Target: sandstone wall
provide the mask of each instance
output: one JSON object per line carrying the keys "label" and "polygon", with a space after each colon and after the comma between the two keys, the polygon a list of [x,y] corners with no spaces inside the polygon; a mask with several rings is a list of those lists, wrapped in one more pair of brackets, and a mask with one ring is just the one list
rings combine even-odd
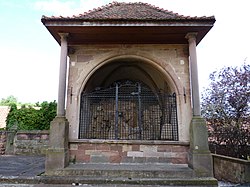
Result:
{"label": "sandstone wall", "polygon": [[188,144],[181,144],[166,142],[165,143],[157,141],[119,141],[97,140],[93,140],[91,141],[85,141],[70,143],[70,158],[71,162],[94,163],[158,163],[181,164],[187,164],[187,158]]}
{"label": "sandstone wall", "polygon": [[5,154],[6,144],[7,136],[7,132],[5,131],[0,131],[0,155],[4,155]]}
{"label": "sandstone wall", "polygon": [[45,155],[46,153],[46,149],[48,148],[49,140],[49,131],[44,131],[18,131],[15,136],[14,141],[14,154],[18,154],[37,155]]}
{"label": "sandstone wall", "polygon": [[213,158],[214,174],[215,178],[219,180],[229,181],[235,183],[250,183],[250,161],[225,156],[213,154]]}
{"label": "sandstone wall", "polygon": [[[85,45],[83,46],[73,46],[75,52],[70,55],[70,62],[69,73],[66,117],[69,121],[70,125],[70,133],[69,137],[71,141],[78,139],[79,121],[80,97],[82,91],[90,78],[96,71],[100,69],[106,64],[111,63],[115,63],[121,59],[133,59],[138,60],[138,64],[142,67],[149,66],[148,73],[154,73],[154,77],[156,81],[162,79],[167,82],[169,88],[172,93],[175,92],[177,95],[177,101],[179,132],[180,141],[189,142],[189,125],[191,120],[192,114],[190,92],[189,70],[188,53],[188,45]],[[99,80],[103,80],[102,74],[100,72]],[[164,87],[160,83],[157,87]],[[152,70],[156,68],[156,72]]]}

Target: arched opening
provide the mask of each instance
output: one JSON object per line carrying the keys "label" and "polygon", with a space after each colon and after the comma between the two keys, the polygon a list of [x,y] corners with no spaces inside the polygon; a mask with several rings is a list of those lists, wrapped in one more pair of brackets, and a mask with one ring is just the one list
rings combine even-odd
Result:
{"label": "arched opening", "polygon": [[172,90],[162,74],[155,68],[139,59],[126,58],[113,61],[101,67],[91,76],[81,94],[79,126],[79,139],[103,139],[144,140],[178,140],[178,133],[176,95]]}

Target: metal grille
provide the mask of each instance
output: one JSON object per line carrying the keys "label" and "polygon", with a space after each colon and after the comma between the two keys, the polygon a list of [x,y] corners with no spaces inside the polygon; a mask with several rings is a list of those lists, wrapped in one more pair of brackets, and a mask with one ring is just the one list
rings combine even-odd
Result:
{"label": "metal grille", "polygon": [[116,83],[110,88],[102,90],[97,90],[91,93],[82,93],[81,98],[80,112],[79,137],[81,139],[109,139],[132,140],[178,140],[177,108],[176,107],[176,94],[170,95],[162,93],[155,93],[148,87],[145,84],[137,82],[137,83],[127,81],[122,83]]}

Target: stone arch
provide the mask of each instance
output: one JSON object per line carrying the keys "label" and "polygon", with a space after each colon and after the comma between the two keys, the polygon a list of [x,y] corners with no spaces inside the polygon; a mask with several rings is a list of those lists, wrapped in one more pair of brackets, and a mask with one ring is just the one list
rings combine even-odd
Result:
{"label": "stone arch", "polygon": [[[104,66],[115,64],[121,60],[132,59],[138,64],[142,65],[146,65],[157,71],[164,81],[168,83],[171,93],[176,93],[177,110],[179,131],[179,138],[184,139],[182,135],[186,133],[186,128],[184,123],[189,120],[188,116],[183,113],[184,108],[187,106],[185,103],[184,97],[182,97],[184,93],[183,90],[183,85],[171,64],[169,64],[164,61],[160,59],[155,59],[144,55],[142,56],[132,54],[113,55],[106,58],[97,62],[95,66],[92,66],[91,70],[88,70],[86,74],[81,78],[79,77],[78,81],[80,81],[80,85],[76,91],[75,96],[76,94],[76,102],[74,106],[74,110],[78,112],[75,113],[75,119],[74,126],[76,130],[72,136],[76,138],[79,129],[77,127],[79,123],[80,106],[81,100],[81,95],[84,90],[91,79],[92,76],[97,74]],[[157,87],[157,85],[150,85],[154,87]]]}
{"label": "stone arch", "polygon": [[[77,94],[79,98],[81,94],[84,90],[88,91],[92,88],[86,90],[87,87],[93,83],[96,84],[100,84],[101,81],[104,86],[106,81],[106,85],[110,82],[108,79],[113,79],[108,75],[112,75],[112,72],[115,72],[121,76],[123,75],[116,72],[126,69],[129,70],[129,68],[134,68],[134,70],[139,69],[142,74],[143,71],[147,81],[152,83],[148,85],[152,88],[156,88],[158,86],[159,89],[164,89],[163,85],[159,86],[156,80],[161,77],[162,81],[166,82],[168,87],[169,91],[178,95],[182,94],[183,90],[182,84],[175,72],[173,67],[169,64],[163,62],[159,62],[159,60],[153,60],[142,56],[134,55],[118,55],[106,59],[99,63],[94,67],[92,69],[87,75],[82,82],[81,86]],[[105,74],[105,69],[109,69],[108,73],[103,77],[108,78],[104,81],[102,77],[98,77],[98,74],[103,75]],[[133,76],[135,76],[136,72],[135,70]],[[166,64],[163,68],[162,64]],[[144,77],[141,74],[140,78]],[[152,77],[152,73],[155,75]],[[93,79],[94,76],[97,79]],[[114,71],[118,69],[119,71]]]}

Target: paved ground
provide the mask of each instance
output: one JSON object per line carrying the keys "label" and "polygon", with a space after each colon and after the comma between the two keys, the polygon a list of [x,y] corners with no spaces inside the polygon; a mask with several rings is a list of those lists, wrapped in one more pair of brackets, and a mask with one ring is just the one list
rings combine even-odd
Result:
{"label": "paved ground", "polygon": [[[41,187],[46,186],[57,187],[70,187],[74,186],[93,187],[124,187],[128,187],[131,185],[121,185],[123,184],[117,185],[113,184],[109,185],[93,185],[83,184],[73,183],[70,185],[63,185],[33,184],[6,184],[8,183],[3,181],[6,179],[14,179],[20,177],[26,179],[32,179],[30,180],[36,179],[36,177],[43,173],[45,169],[45,158],[40,156],[24,156],[6,155],[2,155],[4,156],[0,156],[0,187]],[[231,187],[235,186],[240,187],[245,187],[250,186],[250,185],[241,185],[233,184],[229,183],[219,182],[219,186],[224,187]],[[133,187],[142,187],[141,185],[133,185]],[[154,187],[164,187],[159,185],[157,186]],[[150,187],[147,185],[142,186],[145,187]]]}
{"label": "paved ground", "polygon": [[4,155],[0,156],[0,176],[35,176],[39,175],[44,172],[45,168],[45,164],[44,166],[45,161],[45,157],[37,156],[23,156],[7,155]]}

